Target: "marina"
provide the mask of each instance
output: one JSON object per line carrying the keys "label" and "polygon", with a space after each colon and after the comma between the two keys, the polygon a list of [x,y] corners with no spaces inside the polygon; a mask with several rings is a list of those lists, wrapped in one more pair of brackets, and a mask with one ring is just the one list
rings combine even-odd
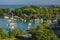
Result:
{"label": "marina", "polygon": [[19,29],[26,31],[28,26],[28,24],[31,26],[31,28],[34,28],[39,25],[35,24],[36,23],[31,23],[31,25],[30,25],[29,22],[25,22],[14,20],[14,23],[12,23],[10,23],[11,22],[11,20],[5,19],[0,19],[0,28],[3,28],[4,30],[8,29],[7,23],[8,25],[9,23],[11,24],[10,25],[14,24],[15,25],[15,22],[17,26],[14,28]]}

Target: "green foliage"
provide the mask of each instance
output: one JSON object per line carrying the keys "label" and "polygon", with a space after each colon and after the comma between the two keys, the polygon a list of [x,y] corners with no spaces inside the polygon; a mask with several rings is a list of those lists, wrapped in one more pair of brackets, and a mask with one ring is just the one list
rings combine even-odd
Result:
{"label": "green foliage", "polygon": [[2,39],[7,38],[7,34],[4,32],[2,28],[0,28],[0,39]]}
{"label": "green foliage", "polygon": [[2,10],[4,11],[2,12],[6,13],[10,13],[11,12],[9,8],[7,8]]}
{"label": "green foliage", "polygon": [[0,16],[3,16],[3,12],[1,8],[0,11]]}
{"label": "green foliage", "polygon": [[[39,17],[40,19],[42,17],[44,19],[44,23],[40,26],[37,27],[36,30],[34,29],[29,30],[28,32],[31,33],[31,34],[33,38],[33,40],[57,40],[57,38],[53,31],[49,29],[50,24],[45,20],[49,19],[53,20],[51,19],[60,19],[60,6],[52,6],[54,5],[47,7],[43,7],[41,6],[37,7],[39,6],[34,6],[30,5],[32,6],[26,6],[21,8],[17,8],[13,10],[11,10],[8,8],[4,9],[0,9],[0,17],[2,15],[3,16],[5,14],[9,14],[13,12],[14,15],[17,16],[18,16],[24,19],[35,19]],[[25,34],[24,31],[15,29],[13,30],[9,30],[9,32],[8,33],[10,38],[15,37],[17,35],[21,35]],[[4,32],[0,27],[0,38],[5,38],[7,36],[5,32],[4,34]]]}
{"label": "green foliage", "polygon": [[45,22],[41,25],[45,28],[48,29],[50,28],[50,23],[46,21],[44,21]]}
{"label": "green foliage", "polygon": [[17,7],[14,11],[15,13],[14,14],[18,16],[21,16],[22,12],[22,10],[21,9],[17,9]]}
{"label": "green foliage", "polygon": [[54,32],[51,30],[43,28],[44,29],[41,28],[42,26],[36,30],[32,35],[33,40],[58,40],[58,39]]}
{"label": "green foliage", "polygon": [[[27,15],[28,18],[30,19],[32,19],[32,16],[35,19],[35,18],[42,17],[44,19],[48,18],[48,19],[54,19],[54,18],[57,18],[57,19],[59,18],[59,13],[60,13],[59,9],[60,10],[60,7],[57,6],[50,6],[50,7],[46,7],[46,8],[45,7],[37,7],[37,6],[25,6],[26,7],[19,8],[14,10],[16,10],[14,14],[16,14],[16,13],[20,15],[20,17],[23,17],[26,18],[26,16],[21,16],[24,15],[24,14]],[[21,14],[23,14],[21,15]]]}
{"label": "green foliage", "polygon": [[[13,10],[11,10],[8,8],[2,9],[1,7],[0,11],[0,15],[9,14],[13,11],[13,14],[16,16],[18,16],[22,18],[31,19],[33,18],[34,19],[40,17],[44,18],[42,19],[48,19],[46,18],[51,19],[60,19],[60,6],[53,6],[53,5],[48,7],[38,6],[34,6],[30,5],[32,6],[26,6],[21,8],[17,8]],[[26,18],[26,17],[27,17],[28,18]]]}
{"label": "green foliage", "polygon": [[15,38],[13,37],[21,35],[25,34],[23,30],[11,29],[13,30],[10,29],[8,33],[9,34],[9,38],[13,38],[11,37]]}
{"label": "green foliage", "polygon": [[8,33],[10,38],[15,37],[18,31],[14,29],[15,30],[9,30],[9,32]]}
{"label": "green foliage", "polygon": [[36,29],[28,31],[30,32],[32,36],[32,40],[58,40],[57,36],[55,35],[54,31],[50,30],[49,27],[49,23],[46,23],[46,22],[40,26],[39,25]]}
{"label": "green foliage", "polygon": [[39,30],[41,29],[37,30],[33,35],[32,34],[33,40],[58,40],[53,31],[47,29]]}

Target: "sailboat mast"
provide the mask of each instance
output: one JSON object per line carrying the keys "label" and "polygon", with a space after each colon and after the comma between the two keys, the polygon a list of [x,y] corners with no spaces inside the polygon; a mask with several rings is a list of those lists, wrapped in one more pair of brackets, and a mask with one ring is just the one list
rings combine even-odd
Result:
{"label": "sailboat mast", "polygon": [[12,24],[13,22],[13,12],[12,14]]}

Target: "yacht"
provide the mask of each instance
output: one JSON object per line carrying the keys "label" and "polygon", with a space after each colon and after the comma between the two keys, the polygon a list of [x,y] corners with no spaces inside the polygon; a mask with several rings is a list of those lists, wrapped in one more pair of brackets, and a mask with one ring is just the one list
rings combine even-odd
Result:
{"label": "yacht", "polygon": [[13,20],[8,20],[8,22],[11,22]]}
{"label": "yacht", "polygon": [[5,19],[9,19],[9,17],[8,16],[4,16]]}
{"label": "yacht", "polygon": [[17,23],[14,23],[13,13],[12,15],[12,19],[7,21],[11,21],[11,22],[7,24],[8,28],[11,29],[15,29],[15,28],[17,25]]}
{"label": "yacht", "polygon": [[31,27],[31,23],[29,23],[27,29],[29,30]]}

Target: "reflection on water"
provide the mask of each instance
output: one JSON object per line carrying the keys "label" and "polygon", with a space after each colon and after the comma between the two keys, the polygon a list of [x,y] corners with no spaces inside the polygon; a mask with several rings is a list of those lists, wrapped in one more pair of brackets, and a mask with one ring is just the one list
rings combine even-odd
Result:
{"label": "reflection on water", "polygon": [[[25,29],[26,31],[29,23],[30,22],[25,22],[19,21],[13,21],[18,24],[17,25],[16,29],[20,29],[25,31]],[[6,32],[7,28],[7,24],[9,23],[7,19],[0,19],[0,28],[3,28]],[[31,23],[31,28],[34,28],[40,24],[37,23]]]}

